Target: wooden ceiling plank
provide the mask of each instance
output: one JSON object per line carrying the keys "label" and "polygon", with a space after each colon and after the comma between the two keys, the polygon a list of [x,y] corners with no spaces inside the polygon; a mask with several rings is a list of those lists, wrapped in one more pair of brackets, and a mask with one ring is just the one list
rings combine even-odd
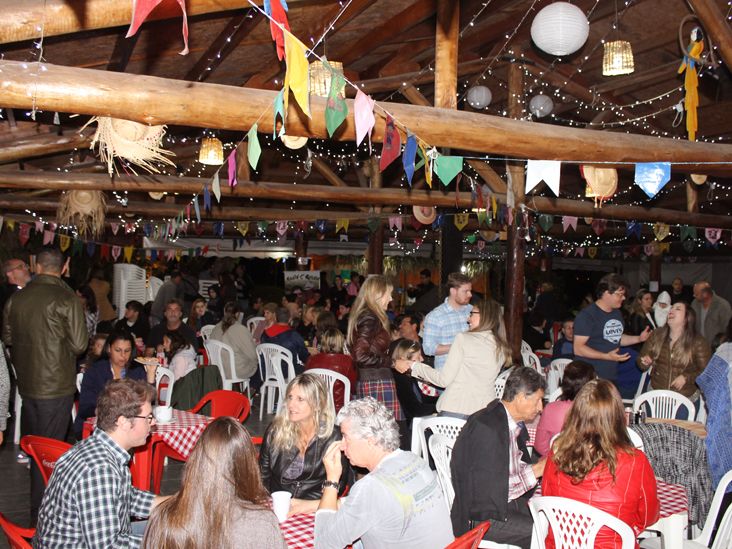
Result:
{"label": "wooden ceiling plank", "polygon": [[[119,117],[150,124],[167,124],[235,130],[248,130],[257,119],[262,132],[273,132],[272,108],[276,92],[145,76],[114,73],[46,64],[40,78],[35,72],[34,65],[0,59],[0,104],[15,108],[38,108],[43,110]],[[489,115],[392,103],[382,103],[395,119],[433,146],[508,155],[517,158],[625,162],[661,161],[702,163],[703,174],[714,168],[713,163],[732,162],[732,145],[701,143],[620,133],[605,132],[599,141],[594,131],[513,120]],[[311,97],[312,118],[307,118],[291,100],[287,114],[288,132],[292,135],[326,138],[325,116],[326,98]],[[337,140],[354,141],[355,125],[351,113],[334,137]],[[383,142],[384,119],[379,115],[373,134],[373,142]],[[689,166],[677,164],[674,168],[684,172]],[[349,112],[353,113],[353,102],[348,100]]]}
{"label": "wooden ceiling plank", "polygon": [[635,87],[639,84],[651,81],[656,80],[660,77],[668,80],[670,75],[676,75],[676,70],[680,62],[675,61],[673,62],[654,67],[646,71],[635,72],[630,75],[621,77],[616,77],[609,81],[600,84],[593,87],[596,92],[600,94],[613,93],[618,93],[622,90]]}
{"label": "wooden ceiling plank", "polygon": [[732,67],[732,30],[727,22],[727,19],[720,10],[714,0],[689,0],[690,5],[703,25],[704,29],[712,38],[716,44],[723,60],[725,64],[728,68]]}
{"label": "wooden ceiling plank", "polygon": [[125,72],[127,66],[129,62],[140,35],[139,32],[132,36],[133,37],[126,38],[124,33],[120,33],[116,39],[114,49],[107,65],[107,70],[114,72]]}
{"label": "wooden ceiling plank", "polygon": [[32,158],[71,151],[77,148],[88,148],[92,140],[89,136],[85,136],[74,133],[66,135],[59,135],[48,133],[29,138],[15,140],[11,143],[6,143],[0,144],[0,164],[10,163]]}

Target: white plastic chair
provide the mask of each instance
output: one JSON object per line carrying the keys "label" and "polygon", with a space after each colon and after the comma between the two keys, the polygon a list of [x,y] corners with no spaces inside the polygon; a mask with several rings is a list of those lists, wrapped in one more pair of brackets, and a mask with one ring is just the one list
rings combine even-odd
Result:
{"label": "white plastic chair", "polygon": [[534,352],[530,352],[525,354],[522,353],[522,357],[524,366],[530,367],[539,373],[543,377],[545,377],[545,373],[540,360],[538,356]]}
{"label": "white plastic chair", "polygon": [[623,399],[623,405],[632,405],[635,399],[641,396],[640,395],[644,393],[646,386],[647,380],[650,375],[652,370],[652,366],[645,370],[642,374],[636,391],[633,399]]}
{"label": "white plastic chair", "polygon": [[[159,401],[164,401],[166,405],[170,406],[172,397],[173,387],[175,383],[175,375],[169,368],[158,366],[156,370],[156,395],[158,395]],[[165,398],[163,398],[160,387],[161,383],[164,378],[167,378],[167,387],[165,390]]]}
{"label": "white plastic chair", "polygon": [[633,405],[633,413],[643,409],[646,404],[650,412],[648,417],[668,419],[675,419],[678,409],[684,406],[687,410],[687,419],[692,422],[695,417],[695,409],[693,403],[686,397],[674,391],[662,390],[652,390],[641,395],[634,400]]}
{"label": "white plastic chair", "polygon": [[203,344],[208,354],[210,363],[217,365],[223,382],[223,389],[228,390],[233,390],[234,385],[241,384],[241,389],[242,393],[246,389],[247,396],[250,397],[249,378],[241,378],[236,376],[235,361],[235,356],[232,347],[220,341],[212,339],[209,339]]}
{"label": "white plastic chair", "polygon": [[438,479],[447,503],[448,509],[452,508],[453,501],[455,495],[451,480],[450,464],[452,451],[455,440],[441,434],[436,433],[432,435],[429,441],[429,451],[435,463]]}
{"label": "white plastic chair", "polygon": [[629,427],[627,429],[629,437],[634,447],[642,451],[644,450],[644,444],[642,439],[639,434]]}
{"label": "white plastic chair", "polygon": [[202,338],[204,343],[209,340],[211,333],[215,327],[215,325],[211,324],[210,325],[206,325],[201,327],[200,333],[201,337]]}
{"label": "white plastic chair", "polygon": [[[266,343],[257,345],[256,349],[259,360],[260,375],[263,381],[260,391],[260,422],[263,416],[265,395],[267,398],[267,413],[271,414],[280,409],[284,402],[287,384],[295,377],[292,353],[284,347],[274,344]],[[287,378],[284,377],[281,365],[284,361],[287,366]],[[275,409],[275,395],[278,395],[277,405]]]}
{"label": "white plastic chair", "polygon": [[76,374],[76,387],[78,392],[80,393],[81,389],[82,382],[83,380],[84,374],[85,373],[81,372]]}
{"label": "white plastic chair", "polygon": [[556,549],[589,549],[594,548],[595,537],[602,527],[607,527],[618,533],[621,539],[621,549],[634,549],[636,541],[635,534],[630,526],[618,518],[590,505],[574,500],[566,498],[549,496],[537,496],[529,499],[529,507],[534,520],[534,528],[532,546],[540,549],[544,549],[549,525],[551,527]]}
{"label": "white plastic chair", "polygon": [[250,317],[246,322],[246,325],[250,332],[251,333],[253,334],[259,322],[264,321],[264,317],[260,316]]}
{"label": "white plastic chair", "polygon": [[549,394],[547,398],[548,403],[551,403],[556,401],[561,397],[562,393],[562,389],[561,388],[557,388]]}
{"label": "white plastic chair", "polygon": [[[699,536],[691,540],[683,540],[683,545],[684,549],[703,549],[711,547],[709,545],[715,524],[719,514],[723,498],[728,487],[732,482],[732,471],[728,471],[721,479],[714,494],[704,526]],[[727,510],[720,524],[711,549],[732,549],[732,505]],[[640,545],[645,549],[661,549],[661,537],[644,539]]]}
{"label": "white plastic chair", "polygon": [[547,374],[547,388],[546,392],[550,394],[560,387],[563,377],[566,365],[573,361],[572,359],[564,358],[559,358],[551,361]]}
{"label": "white plastic chair", "polygon": [[699,410],[697,413],[695,420],[701,424],[706,425],[707,419],[707,413],[706,404],[702,394],[700,392],[699,397]]}
{"label": "white plastic chair", "polygon": [[307,373],[317,375],[322,378],[326,382],[329,393],[329,401],[335,408],[334,397],[334,386],[337,381],[343,383],[344,387],[344,392],[343,405],[350,403],[351,385],[350,380],[344,375],[334,371],[322,368],[307,369]]}
{"label": "white plastic chair", "polygon": [[429,430],[434,434],[439,434],[444,436],[453,441],[456,440],[466,421],[463,419],[450,417],[428,416],[420,418],[414,418],[413,423],[413,430],[411,451],[417,455],[422,457],[428,461],[429,457],[429,449],[427,443],[426,431]]}
{"label": "white plastic chair", "polygon": [[497,376],[495,383],[495,393],[497,399],[501,399],[503,394],[507,378],[508,378],[513,368],[509,368]]}
{"label": "white plastic chair", "polygon": [[522,340],[521,343],[521,354],[523,355],[526,353],[531,353],[534,351],[533,350],[529,344],[524,340]]}

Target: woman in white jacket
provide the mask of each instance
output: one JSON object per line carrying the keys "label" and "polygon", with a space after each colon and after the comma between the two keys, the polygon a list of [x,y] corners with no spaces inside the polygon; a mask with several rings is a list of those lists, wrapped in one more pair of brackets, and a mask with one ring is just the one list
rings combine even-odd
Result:
{"label": "woman in white jacket", "polygon": [[452,344],[444,367],[439,371],[423,363],[406,360],[395,360],[395,368],[401,373],[409,373],[414,377],[445,389],[437,403],[438,415],[465,418],[483,408],[495,398],[495,380],[504,365],[511,360],[511,351],[506,341],[505,330],[500,304],[490,299],[472,301],[473,306],[468,322],[471,330],[457,335]]}
{"label": "woman in white jacket", "polygon": [[173,373],[177,381],[197,367],[197,352],[185,338],[177,331],[167,331],[163,337],[163,347],[169,364],[169,368]]}
{"label": "woman in white jacket", "polygon": [[[239,322],[240,307],[234,302],[228,302],[224,307],[222,320],[215,326],[211,333],[210,338],[224,343],[232,347],[234,354],[234,367],[237,377],[244,379],[250,379],[258,369],[258,361],[255,344],[251,333],[248,328]],[[224,355],[223,360],[228,360],[228,356]],[[229,364],[224,364],[227,372]]]}

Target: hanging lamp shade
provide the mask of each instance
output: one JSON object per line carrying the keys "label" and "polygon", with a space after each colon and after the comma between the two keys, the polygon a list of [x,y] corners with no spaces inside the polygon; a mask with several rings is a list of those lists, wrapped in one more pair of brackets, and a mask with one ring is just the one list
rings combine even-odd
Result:
{"label": "hanging lamp shade", "polygon": [[585,43],[589,34],[589,22],[581,9],[567,2],[555,2],[540,10],[532,22],[531,31],[531,37],[537,47],[543,51],[556,56],[563,56],[571,54],[579,50]]}
{"label": "hanging lamp shade", "polygon": [[541,118],[548,115],[552,112],[554,105],[551,98],[543,94],[539,94],[531,98],[529,105],[529,109],[532,114],[538,118]]}
{"label": "hanging lamp shade", "polygon": [[633,54],[630,42],[622,40],[604,42],[603,69],[603,76],[612,76],[628,74],[634,72],[634,61]]}
{"label": "hanging lamp shade", "polygon": [[492,99],[492,94],[490,89],[485,86],[472,86],[467,93],[467,101],[472,108],[480,110],[485,109],[490,103]]}
{"label": "hanging lamp shade", "polygon": [[217,137],[206,137],[201,140],[201,145],[199,153],[199,162],[208,165],[222,165],[224,161],[223,148],[222,142]]}
{"label": "hanging lamp shade", "polygon": [[[328,97],[332,78],[331,70],[326,67],[322,61],[316,60],[309,64],[309,74],[310,94],[322,97]],[[326,60],[328,64],[335,71],[343,75],[343,66],[342,62]]]}

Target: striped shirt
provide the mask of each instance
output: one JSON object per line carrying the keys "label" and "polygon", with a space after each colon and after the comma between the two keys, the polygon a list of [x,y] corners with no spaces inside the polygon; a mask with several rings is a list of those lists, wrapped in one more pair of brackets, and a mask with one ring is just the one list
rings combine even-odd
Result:
{"label": "striped shirt", "polygon": [[438,345],[451,345],[457,334],[468,331],[469,327],[467,322],[473,305],[464,305],[457,309],[450,306],[448,302],[449,298],[445,298],[445,302],[432,310],[425,318],[423,326],[423,350],[426,355],[435,356],[434,367],[437,371],[442,369],[447,359],[447,353],[440,355],[435,355]]}
{"label": "striped shirt", "polygon": [[518,424],[513,418],[508,410],[506,410],[508,421],[509,439],[509,467],[508,490],[508,502],[513,501],[527,492],[536,486],[538,482],[531,465],[521,460],[523,455],[518,445],[518,438],[524,428],[523,424]]}
{"label": "striped shirt", "polygon": [[33,541],[35,549],[66,548],[124,548],[139,547],[141,539],[131,534],[130,517],[148,517],[155,495],[132,487],[129,466],[130,454],[124,450],[103,430],[97,428],[93,435],[66,452],[58,461],[45,492],[39,514],[37,530]]}

